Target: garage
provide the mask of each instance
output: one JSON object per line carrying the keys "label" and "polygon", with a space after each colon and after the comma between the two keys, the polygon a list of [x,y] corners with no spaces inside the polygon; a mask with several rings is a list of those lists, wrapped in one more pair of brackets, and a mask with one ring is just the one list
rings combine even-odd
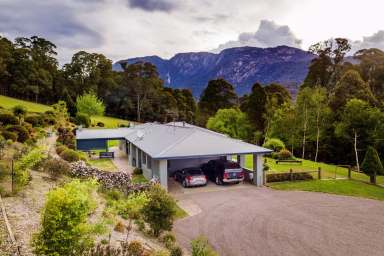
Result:
{"label": "garage", "polygon": [[122,139],[121,146],[127,156],[129,165],[133,167],[142,169],[144,176],[148,179],[157,179],[164,188],[168,190],[168,184],[169,178],[176,170],[188,167],[198,166],[213,159],[225,158],[230,159],[236,155],[240,165],[244,167],[245,159],[245,155],[252,154],[254,163],[254,170],[253,180],[255,185],[259,186],[263,186],[263,167],[262,156],[271,152],[271,150],[236,139],[231,138],[225,135],[182,122],[173,122],[168,124],[148,123],[142,124],[127,128],[111,129],[83,129],[77,132],[76,137],[78,144],[87,139]]}

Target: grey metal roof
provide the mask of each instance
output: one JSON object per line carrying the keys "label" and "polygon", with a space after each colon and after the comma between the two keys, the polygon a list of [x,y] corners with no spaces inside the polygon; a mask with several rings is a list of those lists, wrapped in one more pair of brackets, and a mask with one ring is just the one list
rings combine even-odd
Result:
{"label": "grey metal roof", "polygon": [[137,131],[129,134],[125,138],[155,159],[165,159],[188,158],[209,156],[243,154],[262,153],[270,153],[271,150],[235,139],[230,138],[225,135],[202,128],[187,124],[177,123],[162,124],[148,123],[131,128]]}
{"label": "grey metal roof", "polygon": [[271,152],[271,150],[235,139],[229,137],[225,135],[196,126],[181,122],[164,124],[147,123],[128,128],[108,129],[83,129],[77,132],[76,139],[93,139],[102,138],[106,139],[119,138],[125,138],[136,146],[155,159],[167,159],[188,158],[223,155],[246,154],[258,153],[262,154]]}
{"label": "grey metal roof", "polygon": [[128,134],[133,131],[132,129],[128,128],[105,129],[88,129],[82,128],[77,130],[76,131],[76,139],[116,139],[123,138]]}

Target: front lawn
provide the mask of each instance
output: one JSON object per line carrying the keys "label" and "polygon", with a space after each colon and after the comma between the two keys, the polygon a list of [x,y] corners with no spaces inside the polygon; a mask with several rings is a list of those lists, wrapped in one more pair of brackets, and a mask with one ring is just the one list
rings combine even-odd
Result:
{"label": "front lawn", "polygon": [[313,180],[311,181],[283,182],[279,183],[270,183],[268,186],[274,189],[283,190],[295,190],[306,191],[321,192],[341,195],[361,197],[379,200],[384,200],[384,188],[374,185],[368,184],[364,182],[352,180]]}
{"label": "front lawn", "polygon": [[135,184],[147,183],[149,181],[142,175],[144,174],[133,174],[132,177],[132,182]]}
{"label": "front lawn", "polygon": [[[298,160],[302,160],[302,164],[292,163],[282,163],[276,164],[276,160],[271,158],[265,157],[266,160],[271,172],[288,172],[291,168],[294,172],[305,171],[314,171],[318,170],[318,167],[321,167],[322,173],[322,178],[325,179],[344,178],[348,177],[348,168],[338,167],[335,165],[318,162],[316,162],[309,160],[304,160],[297,158]],[[361,180],[359,181],[369,182],[369,177],[363,173],[352,172],[352,179]],[[253,169],[253,155],[246,155],[246,168]],[[384,176],[377,176],[377,184],[384,184]],[[316,173],[312,175],[317,175]]]}
{"label": "front lawn", "polygon": [[111,159],[92,159],[88,162],[93,166],[100,169],[105,171],[109,171],[112,172],[117,171],[117,167],[116,167]]}
{"label": "front lawn", "polygon": [[127,120],[125,120],[117,118],[105,116],[92,116],[91,118],[92,124],[97,125],[98,122],[100,122],[104,123],[104,127],[102,128],[117,128],[121,125],[128,125],[130,122]]}

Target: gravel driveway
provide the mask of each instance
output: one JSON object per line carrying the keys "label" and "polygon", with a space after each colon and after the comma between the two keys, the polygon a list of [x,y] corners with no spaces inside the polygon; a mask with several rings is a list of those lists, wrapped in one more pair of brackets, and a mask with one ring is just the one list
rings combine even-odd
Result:
{"label": "gravel driveway", "polygon": [[302,256],[317,255],[349,255],[384,255],[384,202],[372,200],[310,192],[278,191],[267,188],[239,187],[239,189],[233,189],[226,191],[202,192],[177,195],[179,201],[198,205],[202,209],[200,214],[176,221],[174,228],[178,241],[185,247],[189,247],[189,241],[199,235],[205,235],[216,250],[222,255],[283,255]]}

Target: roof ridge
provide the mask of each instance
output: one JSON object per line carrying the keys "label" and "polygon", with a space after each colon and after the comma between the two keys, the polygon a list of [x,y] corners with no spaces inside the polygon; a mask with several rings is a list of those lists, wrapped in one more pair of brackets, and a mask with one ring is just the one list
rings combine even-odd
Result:
{"label": "roof ridge", "polygon": [[157,158],[158,157],[165,153],[171,149],[176,145],[181,142],[185,140],[190,136],[196,132],[196,130],[194,129],[190,129],[191,133],[188,133],[167,147],[159,153],[157,154]]}

